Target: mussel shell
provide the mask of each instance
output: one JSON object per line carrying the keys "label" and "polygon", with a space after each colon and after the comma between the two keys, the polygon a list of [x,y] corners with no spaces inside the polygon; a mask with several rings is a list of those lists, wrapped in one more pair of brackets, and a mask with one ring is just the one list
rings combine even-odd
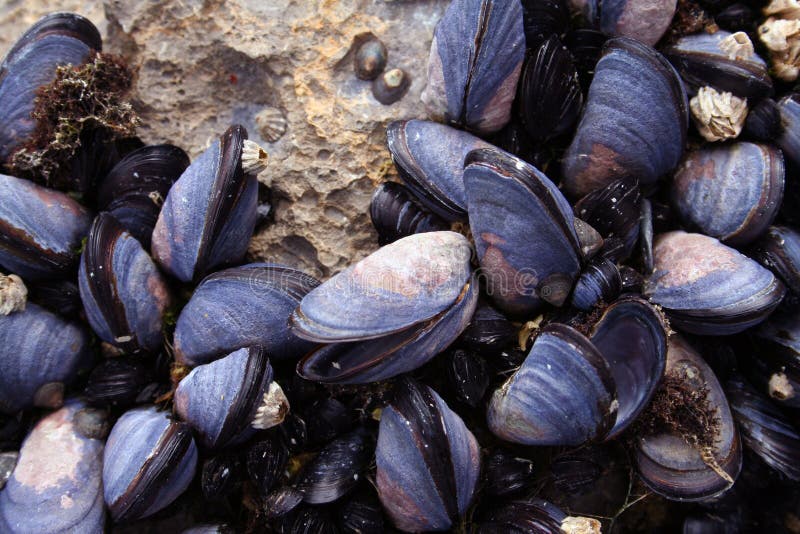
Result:
{"label": "mussel shell", "polygon": [[0,174],[0,254],[0,266],[28,280],[34,280],[68,275],[76,263],[82,239],[87,233],[91,224],[91,216],[85,208],[66,194],[36,185],[29,181]]}
{"label": "mussel shell", "polygon": [[599,232],[605,239],[612,238],[617,238],[622,240],[624,247],[621,260],[626,259],[632,252],[639,235],[639,226],[638,221],[642,203],[642,195],[636,178],[630,177],[623,177],[609,184],[586,195],[577,202],[574,208],[576,216],[586,222]]}
{"label": "mussel shell", "polygon": [[676,231],[660,235],[655,239],[654,250],[655,271],[646,279],[644,292],[653,303],[661,305],[667,313],[673,326],[691,333],[711,335],[725,335],[739,332],[762,321],[777,307],[786,292],[784,286],[772,273],[755,262],[711,237]]}
{"label": "mussel shell", "polygon": [[570,327],[560,324],[551,324],[541,330],[522,366],[493,396],[488,407],[487,422],[490,430],[499,437],[508,441],[529,445],[580,445],[593,440],[602,440],[613,427],[617,414],[617,395],[613,377],[605,358],[589,339]]}
{"label": "mussel shell", "polygon": [[667,355],[667,338],[669,330],[664,317],[654,306],[639,297],[630,296],[619,299],[607,308],[592,330],[590,338],[608,364],[616,389],[619,406],[614,426],[607,438],[612,439],[624,431],[638,416],[650,401],[660,383],[665,370]]}
{"label": "mussel shell", "polygon": [[800,295],[800,233],[788,226],[772,226],[766,232],[756,243],[748,254],[778,276],[793,294]]}
{"label": "mussel shell", "polygon": [[243,126],[236,125],[231,127],[190,165],[172,187],[161,210],[152,235],[152,254],[161,267],[183,282],[195,281],[224,265],[240,261],[245,253],[255,226],[258,190],[256,176],[242,171],[241,156],[247,133]]}
{"label": "mussel shell", "polygon": [[[679,434],[664,433],[639,438],[635,454],[635,459],[640,477],[655,492],[671,500],[688,501],[703,501],[713,499],[728,490],[734,483],[725,479],[703,461],[700,451],[685,441]],[[665,373],[674,373],[687,382],[689,388],[707,387],[709,406],[715,410],[719,427],[714,439],[714,461],[734,482],[742,467],[742,451],[738,433],[723,390],[712,370],[695,350],[678,335],[672,335],[669,340],[666,369]]]}
{"label": "mussel shell", "polygon": [[242,460],[238,454],[234,453],[223,453],[207,459],[203,464],[201,471],[201,487],[205,500],[219,500],[224,498],[233,493],[242,482],[244,471],[244,466]]}
{"label": "mussel shell", "polygon": [[[443,231],[411,235],[385,246],[354,265],[349,267],[308,293],[291,316],[293,332],[304,339],[326,343],[364,340],[396,333],[435,317],[449,308],[458,300],[471,276],[470,260],[471,249],[466,237],[453,232]],[[341,307],[346,302],[346,313]]]}
{"label": "mussel shell", "polygon": [[740,142],[721,146],[709,146],[689,153],[674,175],[671,192],[673,205],[686,226],[718,239],[732,246],[746,245],[759,237],[773,221],[781,205],[784,182],[784,164],[781,152],[769,145]]}
{"label": "mussel shell", "polygon": [[776,312],[751,332],[753,342],[752,353],[748,355],[744,362],[749,378],[762,394],[769,395],[775,402],[795,408],[800,408],[800,316],[795,312]]}
{"label": "mussel shell", "polygon": [[286,446],[278,436],[270,436],[265,439],[252,444],[247,451],[246,462],[247,474],[261,496],[266,496],[280,479],[286,467],[289,457],[289,452]]}
{"label": "mussel shell", "polygon": [[720,91],[729,92],[739,97],[748,98],[760,96],[767,96],[772,93],[772,82],[769,76],[767,63],[757,55],[745,59],[738,57],[732,59],[728,53],[720,48],[720,42],[732,34],[729,32],[722,30],[713,33],[702,32],[682,37],[675,43],[664,50],[664,54],[675,67],[689,86],[695,89],[705,86],[710,86]]}
{"label": "mussel shell", "polygon": [[726,383],[726,390],[733,414],[740,428],[745,445],[752,450],[768,465],[794,481],[800,481],[800,433],[786,420],[785,416],[764,397],[760,395],[740,377],[734,377]]}
{"label": "mussel shell", "polygon": [[95,26],[87,19],[77,14],[61,12],[49,14],[38,21],[26,31],[8,52],[0,66],[0,151],[0,161],[5,161],[11,154],[25,143],[33,132],[36,124],[31,116],[34,106],[34,101],[38,88],[49,83],[54,79],[57,67],[70,64],[77,66],[87,59],[92,50],[100,51],[102,47],[100,34]]}
{"label": "mussel shell", "polygon": [[491,145],[468,133],[435,122],[418,120],[391,121],[386,130],[388,148],[400,176],[418,200],[431,211],[447,221],[466,220],[466,201],[463,182],[464,158],[474,149],[490,147]]}
{"label": "mussel shell", "polygon": [[205,278],[198,286],[178,318],[174,338],[176,360],[182,364],[192,366],[210,362],[243,346],[260,345],[276,360],[294,358],[311,350],[313,344],[297,338],[289,329],[288,318],[303,297],[320,283],[312,277],[292,268],[276,264],[254,263],[217,272]]}
{"label": "mussel shell", "polygon": [[306,465],[295,486],[304,496],[304,501],[311,504],[323,504],[335,501],[352,490],[357,485],[362,474],[372,456],[372,451],[367,434],[362,428],[351,433],[336,439],[325,447]]}
{"label": "mussel shell", "polygon": [[29,293],[28,296],[29,300],[34,302],[51,311],[63,317],[68,317],[77,316],[82,309],[82,305],[77,280],[42,280],[28,286]]}
{"label": "mussel shell", "polygon": [[533,48],[553,35],[560,36],[569,29],[570,15],[569,9],[565,0],[522,0],[524,32],[525,32],[526,44],[528,48]]}
{"label": "mussel shell", "polygon": [[470,153],[465,163],[464,181],[469,209],[469,219],[483,275],[487,282],[487,291],[499,308],[509,314],[521,316],[535,312],[545,301],[558,306],[564,303],[579,272],[581,248],[576,231],[571,207],[556,186],[543,174],[534,167],[498,149],[481,149]]}
{"label": "mussel shell", "polygon": [[601,302],[610,303],[620,294],[622,287],[622,280],[618,268],[614,262],[606,258],[593,259],[593,260],[585,267],[575,284],[570,300],[571,306],[586,312]]}
{"label": "mussel shell", "polygon": [[327,383],[353,384],[379,381],[417,369],[452,344],[466,327],[477,305],[479,291],[477,281],[473,279],[467,283],[456,301],[451,307],[429,320],[396,333],[373,339],[348,343],[335,343],[321,347],[301,360],[297,367],[298,374],[306,379]]}
{"label": "mussel shell", "polygon": [[551,36],[536,48],[528,52],[522,71],[518,88],[517,103],[521,120],[531,138],[538,140],[545,140],[566,133],[577,120],[583,101],[583,95],[579,83],[578,74],[569,51],[556,36]]}
{"label": "mussel shell", "polygon": [[352,420],[350,411],[346,405],[334,398],[324,398],[303,407],[302,414],[306,421],[307,446],[312,447],[324,445],[338,436],[352,430]]}
{"label": "mussel shell", "polygon": [[485,481],[484,490],[489,495],[495,497],[508,497],[520,494],[534,487],[534,465],[532,461],[517,456],[501,449],[496,451],[489,456],[485,469]]}
{"label": "mussel shell", "polygon": [[458,345],[467,349],[488,357],[494,356],[501,351],[512,344],[516,339],[516,330],[512,323],[502,314],[490,305],[484,303],[478,305],[467,327],[459,338]]}
{"label": "mussel shell", "polygon": [[36,305],[29,302],[24,310],[0,317],[0,412],[14,415],[18,410],[32,407],[37,391],[44,386],[55,383],[69,384],[75,380],[79,373],[90,368],[92,361],[89,336],[84,329],[76,324],[68,322]]}
{"label": "mussel shell", "polygon": [[603,0],[599,2],[592,0],[588,3],[599,3],[599,27],[606,35],[631,37],[653,47],[665,33],[671,22],[676,11],[677,0]]}
{"label": "mussel shell", "polygon": [[370,217],[379,237],[378,241],[381,246],[391,243],[400,238],[417,233],[446,230],[448,226],[442,219],[416,204],[412,199],[411,194],[406,187],[401,184],[393,182],[383,182],[375,191],[372,197],[370,205]]}
{"label": "mussel shell", "polygon": [[431,388],[403,378],[399,383],[393,402],[382,411],[376,454],[376,480],[379,496],[386,512],[399,529],[411,532],[427,530],[446,530],[463,517],[472,501],[480,471],[480,450],[477,441],[462,421]]}
{"label": "mussel shell", "polygon": [[4,490],[0,492],[0,531],[7,533],[56,532],[77,532],[91,534],[101,534],[104,530],[105,511],[103,504],[102,479],[101,472],[103,448],[102,440],[86,437],[77,429],[76,416],[85,405],[75,400],[68,402],[63,408],[45,417],[36,425],[23,443],[17,465]]}
{"label": "mussel shell", "polygon": [[125,230],[113,216],[104,212],[97,216],[92,226],[81,259],[78,278],[81,297],[88,321],[97,335],[103,340],[131,353],[142,351],[155,352],[162,346],[162,319],[171,299],[166,281],[139,242]]}
{"label": "mussel shell", "polygon": [[523,11],[520,1],[490,0],[453,0],[435,28],[428,65],[428,83],[422,95],[422,99],[432,116],[482,134],[497,132],[508,122],[525,51],[525,36],[523,26]]}
{"label": "mussel shell", "polygon": [[565,532],[562,528],[562,524],[567,515],[552,503],[539,499],[531,499],[529,500],[516,500],[509,502],[503,506],[490,512],[485,520],[480,523],[477,530],[478,534],[522,534],[531,532],[542,533],[554,533]]}
{"label": "mussel shell", "polygon": [[578,28],[569,32],[565,39],[565,43],[570,50],[572,54],[579,73],[581,84],[584,89],[588,88],[593,77],[595,68],[600,56],[603,47],[608,38],[605,34],[597,30],[589,28]]}
{"label": "mussel shell", "polygon": [[749,111],[745,123],[743,133],[745,136],[756,141],[765,142],[769,142],[775,139],[781,134],[783,130],[781,122],[781,113],[777,103],[770,98],[764,98],[756,104]]}
{"label": "mussel shell", "polygon": [[800,93],[790,93],[781,98],[778,102],[778,107],[780,114],[780,118],[781,132],[775,139],[776,144],[781,148],[785,157],[796,165],[800,165]]}
{"label": "mussel shell", "polygon": [[170,420],[166,412],[159,412],[154,406],[131,410],[122,415],[113,427],[106,444],[103,461],[103,481],[105,502],[115,522],[130,521],[147,517],[166,507],[184,492],[194,477],[198,454],[189,426],[184,423]]}
{"label": "mussel shell", "polygon": [[263,508],[265,518],[270,520],[281,517],[289,513],[303,502],[303,494],[291,486],[284,486],[277,489],[268,495],[263,500],[264,505]]}
{"label": "mussel shell", "polygon": [[344,533],[361,534],[380,534],[386,531],[384,524],[382,509],[379,501],[372,492],[368,493],[363,492],[348,498],[347,501],[337,508],[339,512],[339,524],[340,528]]}
{"label": "mussel shell", "polygon": [[107,358],[94,368],[88,378],[84,394],[91,405],[98,406],[128,407],[133,404],[147,384],[151,382],[152,378],[144,362],[136,358]]}
{"label": "mussel shell", "polygon": [[474,408],[479,406],[489,384],[490,378],[485,360],[479,355],[469,351],[457,349],[449,353],[445,362],[447,374],[446,375],[450,386],[455,392],[458,400]]}
{"label": "mussel shell", "polygon": [[266,351],[257,347],[239,349],[225,357],[195,368],[179,382],[174,394],[175,412],[196,431],[203,446],[210,449],[216,449],[243,442],[255,434],[256,430],[252,425],[257,410],[273,379],[273,373]]}
{"label": "mussel shell", "polygon": [[164,200],[173,184],[190,164],[189,157],[183,150],[173,145],[163,144],[142,147],[129,153],[117,163],[103,179],[99,187],[97,198],[98,209],[108,211],[147,249],[150,249],[151,236]]}
{"label": "mussel shell", "polygon": [[569,194],[577,196],[584,195],[622,177],[635,177],[644,185],[649,185],[676,167],[682,155],[688,126],[688,102],[682,83],[672,66],[655,50],[631,38],[615,38],[606,42],[587,96],[586,104],[574,138],[565,155],[562,166],[564,188]]}

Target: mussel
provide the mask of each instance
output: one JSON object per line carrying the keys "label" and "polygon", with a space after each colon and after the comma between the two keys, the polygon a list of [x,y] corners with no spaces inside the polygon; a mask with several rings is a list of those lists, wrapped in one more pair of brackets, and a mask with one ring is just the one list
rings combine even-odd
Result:
{"label": "mussel", "polygon": [[393,182],[383,182],[374,192],[370,205],[370,218],[378,234],[378,241],[381,246],[388,244],[402,237],[416,233],[445,230],[449,228],[442,219],[416,204],[412,199],[412,195],[404,185]]}
{"label": "mussel", "polygon": [[639,228],[638,219],[641,212],[642,198],[637,179],[630,177],[625,177],[614,181],[605,186],[586,195],[576,203],[574,208],[576,216],[590,225],[600,233],[604,239],[615,238],[622,240],[622,248],[619,260],[626,259],[632,252],[639,236]]}
{"label": "mussel", "polygon": [[679,231],[662,234],[656,238],[653,251],[655,269],[645,282],[644,292],[652,302],[663,306],[669,317],[673,326],[691,333],[711,335],[723,335],[737,333],[764,320],[779,304],[785,293],[784,285],[769,271],[751,259],[724,245],[712,237]]}
{"label": "mussel", "polygon": [[605,34],[611,36],[624,36],[632,38],[651,46],[655,45],[666,31],[670,24],[676,11],[677,0],[572,0],[573,7],[580,11],[589,24],[599,29]]}
{"label": "mussel", "polygon": [[497,132],[508,122],[525,51],[525,36],[523,26],[523,10],[519,0],[453,0],[436,26],[428,64],[428,81],[422,99],[432,117],[482,134]]}
{"label": "mussel", "polygon": [[316,457],[306,465],[297,482],[296,489],[302,493],[304,501],[311,504],[323,504],[335,501],[350,492],[358,483],[372,455],[372,449],[369,437],[364,429],[360,429],[336,439],[323,448]]}
{"label": "mussel", "polygon": [[784,164],[781,152],[769,145],[742,142],[716,147],[706,147],[689,153],[674,175],[671,192],[673,205],[687,227],[694,228],[705,234],[719,239],[729,245],[740,246],[752,242],[765,232],[778,213],[783,195],[784,177]]}
{"label": "mussel", "polygon": [[387,145],[399,174],[411,191],[424,206],[447,221],[466,220],[466,202],[463,181],[464,160],[468,153],[474,149],[491,147],[491,145],[472,135],[435,122],[416,120],[395,121],[386,126]]}
{"label": "mussel", "polygon": [[92,218],[85,208],[66,194],[36,185],[26,180],[0,174],[0,252],[0,266],[28,280],[35,280],[69,275],[77,262],[82,239],[88,233]]}
{"label": "mussel", "polygon": [[103,458],[103,488],[105,501],[114,522],[130,521],[147,517],[166,507],[184,492],[194,477],[198,455],[197,448],[192,437],[191,430],[187,424],[171,420],[166,412],[160,412],[154,407],[143,407],[128,411],[119,418],[108,437]]}
{"label": "mussel", "polygon": [[771,226],[766,232],[755,244],[749,252],[751,256],[773,272],[787,287],[794,296],[800,296],[800,233],[788,226]]}
{"label": "mussel", "polygon": [[[258,191],[256,173],[263,168],[258,162],[266,158],[262,149],[247,140],[247,133],[243,126],[232,126],[188,167],[170,190],[164,202],[152,235],[152,254],[162,268],[183,282],[197,281],[210,272],[226,264],[238,262],[244,255],[255,226]],[[255,160],[254,164],[248,164],[248,160]]]}
{"label": "mussel", "polygon": [[100,51],[102,47],[101,37],[96,27],[87,19],[77,14],[61,12],[49,14],[38,21],[23,34],[6,55],[0,67],[0,101],[4,102],[0,108],[0,160],[4,162],[19,148],[23,146],[33,132],[36,124],[31,115],[37,90],[54,79],[57,66],[79,65],[89,57],[92,51]]}
{"label": "mussel", "polygon": [[64,407],[40,420],[23,443],[18,462],[6,486],[0,493],[0,531],[10,533],[76,532],[91,534],[99,534],[104,531],[105,511],[103,504],[102,469],[103,441],[83,434],[78,423],[79,415],[86,406],[79,401],[69,400]]}
{"label": "mussel", "polygon": [[752,352],[743,362],[749,378],[762,394],[767,394],[775,402],[794,408],[800,407],[800,316],[795,312],[776,312],[752,331]]}
{"label": "mussel", "polygon": [[178,318],[174,338],[176,360],[183,365],[192,366],[210,362],[245,346],[261,345],[273,360],[295,358],[311,350],[314,345],[294,336],[287,323],[289,316],[304,296],[320,284],[312,277],[292,268],[276,264],[254,263],[217,272],[206,277],[198,286]]}
{"label": "mussel", "polygon": [[450,529],[465,514],[473,498],[480,471],[480,450],[477,441],[462,421],[431,388],[403,378],[396,389],[394,401],[382,411],[376,454],[376,480],[379,496],[388,515],[399,529],[409,532]]}
{"label": "mussel", "polygon": [[564,188],[571,195],[580,196],[605,186],[614,180],[625,177],[637,178],[642,186],[650,186],[660,177],[669,173],[677,166],[683,153],[688,125],[688,102],[682,83],[673,67],[655,50],[631,38],[615,38],[606,42],[587,96],[586,104],[574,138],[564,157],[562,167]]}
{"label": "mussel", "polygon": [[569,516],[553,504],[541,499],[532,499],[528,500],[514,500],[497,509],[492,510],[484,521],[479,524],[477,534],[522,534],[531,532],[542,533],[576,533],[599,534],[601,526],[600,521],[592,518]]}
{"label": "mussel", "polygon": [[513,156],[497,149],[480,149],[470,153],[465,161],[464,186],[466,191],[470,226],[475,242],[482,273],[487,283],[487,291],[499,308],[508,313],[519,316],[534,312],[546,302],[558,306],[565,302],[580,270],[581,248],[571,207],[556,186],[536,168]]}
{"label": "mussel", "polygon": [[14,414],[19,410],[38,405],[53,408],[60,407],[64,388],[75,380],[80,372],[88,370],[91,366],[92,358],[89,335],[81,326],[67,321],[33,303],[28,303],[25,309],[0,317],[0,398],[0,413]]}
{"label": "mussel", "polygon": [[195,368],[179,382],[174,395],[175,410],[180,417],[195,429],[202,444],[208,449],[217,449],[243,442],[255,434],[257,428],[269,428],[281,423],[289,409],[288,402],[279,385],[273,381],[273,373],[266,351],[257,347],[240,349],[223,358]]}
{"label": "mussel", "polygon": [[[472,274],[469,262],[471,253],[468,241],[460,234],[444,231],[411,235],[386,246],[338,274],[307,294],[290,317],[294,334],[302,338],[321,343],[329,343],[304,358],[298,365],[298,373],[306,379],[335,383],[362,383],[380,380],[416,369],[451,344],[466,327],[477,304],[477,283]],[[346,303],[347,313],[342,313],[342,303]]]}
{"label": "mussel", "polygon": [[162,340],[162,319],[171,301],[167,284],[157,267],[138,241],[126,231],[112,215],[104,212],[97,216],[90,230],[86,246],[81,257],[78,280],[81,298],[87,318],[93,329],[101,339],[131,353],[142,351],[155,352],[160,348]]}

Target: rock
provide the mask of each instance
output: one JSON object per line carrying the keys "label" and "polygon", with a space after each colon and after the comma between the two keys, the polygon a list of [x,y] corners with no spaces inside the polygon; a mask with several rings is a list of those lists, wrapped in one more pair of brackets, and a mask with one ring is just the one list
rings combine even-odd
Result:
{"label": "rock", "polygon": [[[32,0],[0,7],[0,45],[4,53],[25,28],[49,10],[74,10],[92,19],[103,34],[106,51],[123,54],[138,73],[133,101],[144,122],[139,133],[147,143],[173,142],[194,157],[232,122],[245,124],[251,138],[264,146],[270,154],[270,166],[262,176],[272,187],[275,221],[253,238],[250,248],[251,258],[287,263],[324,279],[377,249],[377,239],[368,217],[369,200],[375,186],[393,171],[385,145],[385,124],[392,119],[425,117],[419,96],[425,84],[428,54],[434,27],[446,7],[447,0],[407,1],[356,0],[301,2],[290,0],[198,0],[133,2],[110,0],[104,2]],[[372,97],[370,82],[358,80],[353,73],[351,48],[358,35],[371,31],[385,43],[389,51],[387,68],[400,67],[412,77],[411,89],[398,103],[384,107]],[[286,118],[286,131],[272,143],[262,134],[267,118],[274,118],[276,109]]]}

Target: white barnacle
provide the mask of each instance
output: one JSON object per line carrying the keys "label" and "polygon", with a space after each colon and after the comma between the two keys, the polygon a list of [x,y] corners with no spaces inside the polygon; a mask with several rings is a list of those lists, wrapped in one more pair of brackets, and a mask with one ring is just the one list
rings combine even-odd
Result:
{"label": "white barnacle", "polygon": [[267,152],[260,146],[256,143],[250,140],[244,140],[241,158],[242,168],[245,173],[250,174],[257,175],[266,169],[269,158]]}
{"label": "white barnacle", "polygon": [[273,427],[282,423],[290,408],[288,400],[280,386],[276,381],[270,383],[267,393],[265,392],[261,403],[256,412],[252,425],[255,429],[267,429]]}
{"label": "white barnacle", "polygon": [[794,81],[800,72],[800,20],[769,17],[758,29],[759,37],[769,50],[774,73],[779,78],[785,81]]}
{"label": "white barnacle", "polygon": [[0,315],[8,315],[13,312],[25,310],[27,298],[27,289],[21,278],[13,274],[7,276],[0,274]]}
{"label": "white barnacle", "polygon": [[723,38],[719,43],[719,48],[728,55],[728,58],[732,60],[748,60],[755,54],[753,45],[750,39],[746,33],[740,31]]}
{"label": "white barnacle", "polygon": [[702,87],[690,101],[690,107],[694,121],[701,135],[708,141],[720,141],[735,138],[740,134],[748,112],[746,99],[739,98],[728,92],[719,92],[710,87]]}
{"label": "white barnacle", "polygon": [[561,522],[561,531],[565,534],[602,534],[601,525],[600,521],[594,518],[575,516],[568,516]]}

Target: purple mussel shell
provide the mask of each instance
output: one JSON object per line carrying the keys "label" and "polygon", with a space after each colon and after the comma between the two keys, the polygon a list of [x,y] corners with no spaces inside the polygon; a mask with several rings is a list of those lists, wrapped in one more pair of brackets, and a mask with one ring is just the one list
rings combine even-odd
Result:
{"label": "purple mussel shell", "polygon": [[399,174],[416,198],[429,209],[447,221],[465,220],[467,208],[463,181],[464,161],[468,153],[479,148],[489,148],[491,145],[468,133],[439,123],[421,120],[392,121],[387,127],[387,145]]}
{"label": "purple mussel shell", "polygon": [[288,324],[289,317],[305,295],[320,284],[312,277],[292,268],[276,264],[254,263],[217,272],[205,278],[198,286],[178,318],[174,338],[176,360],[183,365],[192,366],[210,362],[244,346],[261,345],[272,359],[291,359],[305,354],[313,348],[314,344],[298,338],[291,331]]}
{"label": "purple mussel shell", "polygon": [[670,25],[676,10],[677,0],[572,0],[572,6],[581,12],[589,24],[597,28],[607,35],[616,37],[621,36],[631,37],[653,47],[664,34]]}
{"label": "purple mussel shell", "polygon": [[0,68],[0,150],[0,161],[4,161],[26,142],[37,124],[31,116],[37,89],[41,86],[49,83],[54,79],[57,66],[82,64],[93,50],[100,51],[102,47],[100,34],[95,26],[85,18],[73,13],[52,13],[39,20],[23,34],[6,55]]}
{"label": "purple mussel shell", "polygon": [[517,84],[525,52],[525,37],[523,25],[523,10],[519,0],[453,0],[436,26],[428,64],[428,83],[421,97],[433,118],[483,134],[499,131],[509,120]]}
{"label": "purple mussel shell", "polygon": [[125,230],[110,213],[101,213],[96,218],[81,258],[78,281],[81,298],[87,318],[93,329],[101,339],[128,352],[158,352],[162,342],[162,318],[171,301],[166,281],[139,242]]}
{"label": "purple mussel shell", "polygon": [[386,512],[399,529],[411,532],[449,529],[464,516],[472,500],[480,471],[481,455],[479,445],[464,423],[433,390],[426,386],[404,378],[398,386],[394,401],[382,411],[376,453],[376,480],[379,496]]}
{"label": "purple mussel shell", "polygon": [[386,336],[431,319],[451,307],[462,294],[471,276],[470,258],[471,249],[466,237],[454,232],[443,231],[410,235],[384,247],[333,277],[308,293],[291,316],[293,331],[304,339],[325,343],[356,341]]}
{"label": "purple mussel shell", "polygon": [[657,236],[653,248],[655,270],[646,280],[644,292],[653,303],[663,306],[673,326],[691,333],[706,335],[725,335],[740,332],[762,321],[777,307],[785,293],[784,285],[769,271],[751,259],[724,245],[712,237],[680,231],[674,231]]}
{"label": "purple mussel shell", "polygon": [[189,425],[171,420],[167,412],[160,412],[154,407],[144,407],[128,411],[120,417],[112,429],[107,441],[103,459],[103,482],[105,502],[115,522],[131,521],[149,516],[166,507],[185,491],[194,477],[198,454]]}
{"label": "purple mussel shell", "polygon": [[174,395],[175,410],[180,417],[195,429],[203,446],[210,449],[216,449],[243,442],[255,434],[256,428],[252,426],[256,413],[273,380],[273,374],[267,353],[259,348],[242,348],[223,358],[195,368],[179,383]]}
{"label": "purple mussel shell", "polygon": [[162,268],[183,282],[195,281],[224,265],[235,263],[243,258],[255,227],[258,190],[256,176],[243,172],[241,156],[247,133],[243,127],[237,125],[231,127],[187,168],[171,189],[163,205],[152,235],[152,254]]}
{"label": "purple mussel shell", "polygon": [[0,492],[0,531],[7,533],[53,533],[70,532],[92,534],[101,534],[104,530],[105,511],[103,503],[102,478],[103,441],[86,437],[80,430],[76,421],[76,414],[86,406],[80,402],[72,400],[59,410],[41,419],[24,441],[16,467],[4,490]]}
{"label": "purple mussel shell", "polygon": [[579,310],[587,311],[602,302],[607,303],[614,301],[622,289],[622,279],[618,268],[614,262],[606,258],[595,258],[588,263],[577,280],[570,298],[570,304]]}
{"label": "purple mussel shell", "polygon": [[581,247],[576,231],[572,209],[557,187],[539,170],[523,161],[498,149],[480,149],[467,156],[464,180],[468,203],[470,226],[474,238],[483,276],[487,282],[487,291],[499,308],[512,315],[521,316],[534,313],[546,302],[560,307],[565,301],[580,271]]}
{"label": "purple mussel shell", "polygon": [[683,153],[688,125],[688,102],[682,83],[672,66],[657,51],[633,39],[622,37],[606,41],[587,96],[586,104],[574,138],[564,157],[562,168],[564,189],[572,196],[582,196],[607,185],[614,180],[625,177],[637,178],[642,186],[649,186],[661,177],[670,173],[678,164]]}
{"label": "purple mussel shell", "polygon": [[0,317],[0,413],[13,414],[20,410],[32,407],[38,390],[55,383],[69,384],[76,378],[79,372],[88,370],[92,363],[92,354],[89,347],[90,339],[85,330],[77,325],[69,322],[29,301],[25,309]]}
{"label": "purple mussel shell", "polygon": [[781,152],[769,145],[740,142],[718,146],[710,146],[689,153],[674,175],[672,186],[672,203],[685,225],[707,235],[717,238],[731,246],[740,246],[750,243],[764,233],[776,216],[781,205],[784,183],[784,164]]}
{"label": "purple mussel shell", "polygon": [[69,275],[78,259],[82,239],[88,233],[92,217],[85,208],[66,194],[39,186],[26,180],[0,174],[0,266],[28,280],[34,280]]}

